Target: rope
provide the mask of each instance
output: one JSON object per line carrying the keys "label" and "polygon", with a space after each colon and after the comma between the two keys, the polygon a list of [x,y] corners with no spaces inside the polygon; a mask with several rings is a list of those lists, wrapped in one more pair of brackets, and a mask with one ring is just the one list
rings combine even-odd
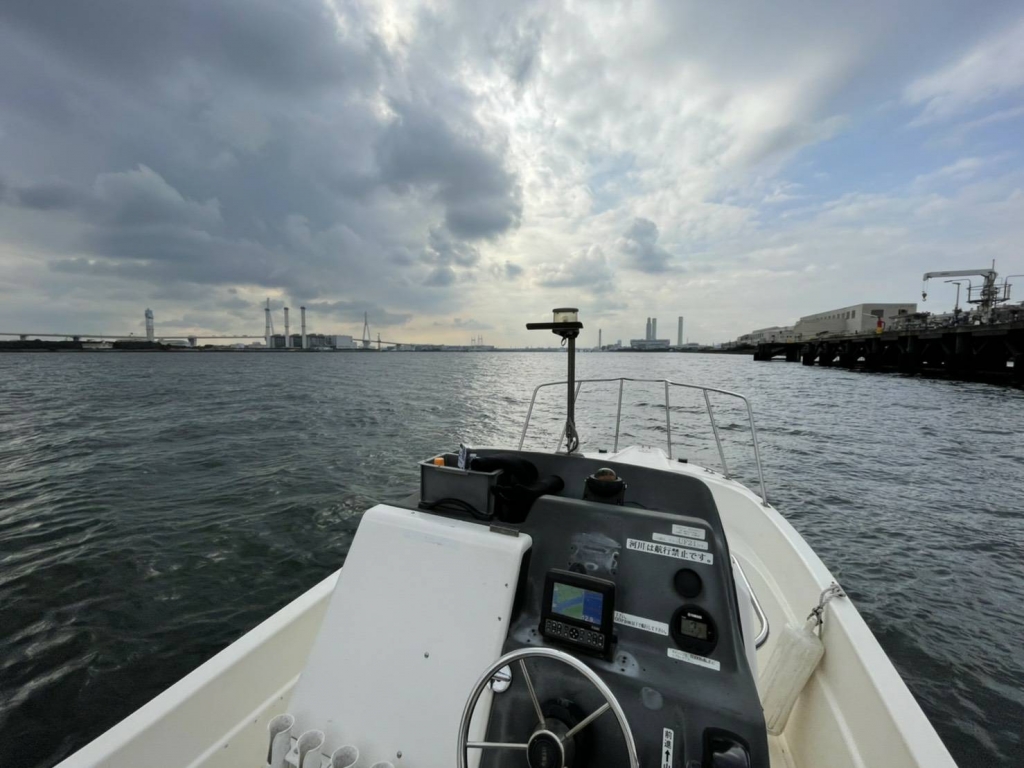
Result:
{"label": "rope", "polygon": [[825,606],[834,598],[847,596],[844,591],[835,581],[831,585],[821,592],[817,606],[813,609],[807,618],[808,620],[815,619],[815,627],[820,627],[823,622],[823,613]]}

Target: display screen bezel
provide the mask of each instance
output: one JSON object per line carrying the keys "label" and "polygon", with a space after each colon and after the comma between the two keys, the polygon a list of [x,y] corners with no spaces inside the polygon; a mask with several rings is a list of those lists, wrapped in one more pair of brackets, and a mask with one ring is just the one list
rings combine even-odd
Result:
{"label": "display screen bezel", "polygon": [[[680,607],[674,612],[669,627],[671,636],[678,646],[682,649],[699,655],[708,656],[715,650],[719,639],[717,625],[709,612],[700,606],[693,604],[688,604]],[[682,624],[683,620],[704,626],[706,634],[703,638],[682,631]]]}
{"label": "display screen bezel", "polygon": [[[571,625],[589,629],[611,637],[614,621],[614,608],[615,584],[607,580],[563,570],[553,569],[546,575],[541,616],[541,627],[543,628],[546,620],[551,619]],[[597,623],[583,619],[577,619],[555,611],[553,607],[554,588],[556,583],[578,588],[599,594],[601,598],[601,621]]]}

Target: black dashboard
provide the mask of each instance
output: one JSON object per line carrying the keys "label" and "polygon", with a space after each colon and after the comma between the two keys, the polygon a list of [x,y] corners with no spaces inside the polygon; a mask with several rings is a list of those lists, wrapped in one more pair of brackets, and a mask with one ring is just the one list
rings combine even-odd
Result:
{"label": "black dashboard", "polygon": [[[557,475],[565,483],[561,493],[539,495],[522,521],[506,526],[531,536],[533,543],[522,569],[504,651],[546,646],[568,652],[596,672],[620,703],[635,737],[640,765],[667,768],[768,768],[767,738],[761,706],[743,640],[727,542],[711,491],[697,477],[576,456],[521,453],[515,455],[536,465],[540,475]],[[544,715],[571,727],[603,704],[601,695],[574,670],[540,658],[529,662],[532,681]],[[512,669],[512,686],[492,697],[487,742],[524,743],[538,723],[520,670]],[[608,714],[577,734],[572,768],[610,768],[628,765],[622,735]],[[583,492],[587,479],[604,467],[625,485],[610,504]],[[531,763],[520,751],[484,750],[481,768],[523,768]]]}

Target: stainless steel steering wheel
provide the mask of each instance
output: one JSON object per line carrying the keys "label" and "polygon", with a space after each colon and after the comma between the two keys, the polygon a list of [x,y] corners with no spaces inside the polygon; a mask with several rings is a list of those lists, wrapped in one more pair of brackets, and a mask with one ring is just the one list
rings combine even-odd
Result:
{"label": "stainless steel steering wheel", "polygon": [[[571,655],[555,649],[541,647],[536,648],[523,648],[504,655],[486,669],[476,683],[468,699],[463,713],[458,736],[457,768],[468,768],[468,749],[499,749],[520,750],[526,752],[528,761],[535,739],[545,739],[547,744],[537,746],[541,749],[560,749],[561,759],[558,768],[565,768],[566,742],[604,714],[609,708],[616,718],[628,752],[630,768],[640,768],[634,736],[620,704],[612,692],[594,671]],[[469,741],[469,729],[479,698],[493,676],[504,667],[517,662],[523,676],[538,722],[536,729],[527,743],[474,742]],[[543,658],[552,659],[570,667],[578,672],[597,689],[604,699],[605,703],[564,733],[553,732],[549,727],[536,694],[524,660],[529,658]]]}

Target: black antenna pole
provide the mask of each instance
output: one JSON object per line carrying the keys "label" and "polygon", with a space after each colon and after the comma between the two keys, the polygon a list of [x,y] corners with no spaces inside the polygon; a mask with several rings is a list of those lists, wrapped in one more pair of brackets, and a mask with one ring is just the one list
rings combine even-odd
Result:
{"label": "black antenna pole", "polygon": [[575,389],[575,341],[584,325],[578,320],[578,308],[555,308],[553,312],[553,322],[545,323],[528,323],[525,327],[529,330],[550,330],[568,343],[567,411],[566,428],[565,432],[567,453],[572,454],[579,448],[579,439],[575,427],[574,411]]}

